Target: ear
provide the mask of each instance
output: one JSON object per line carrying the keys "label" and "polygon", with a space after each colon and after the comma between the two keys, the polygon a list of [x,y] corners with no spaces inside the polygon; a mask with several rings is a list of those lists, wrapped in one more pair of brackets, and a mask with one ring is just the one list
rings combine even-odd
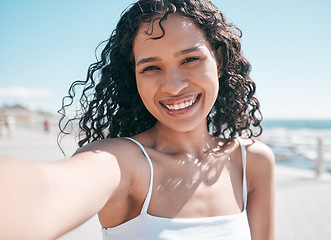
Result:
{"label": "ear", "polygon": [[217,67],[218,73],[218,78],[220,78],[223,72],[223,56],[221,47],[219,47],[216,53],[216,59],[218,63]]}

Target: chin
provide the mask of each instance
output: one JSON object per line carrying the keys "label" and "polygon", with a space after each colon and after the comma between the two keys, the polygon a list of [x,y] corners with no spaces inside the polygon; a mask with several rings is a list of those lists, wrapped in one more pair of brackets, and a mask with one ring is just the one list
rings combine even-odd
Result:
{"label": "chin", "polygon": [[207,121],[200,122],[192,120],[188,120],[184,121],[177,121],[173,123],[169,124],[169,122],[168,122],[165,124],[161,122],[159,123],[163,126],[162,127],[168,128],[171,132],[172,131],[180,133],[185,133],[194,131],[198,129],[205,128],[207,131],[206,122]]}

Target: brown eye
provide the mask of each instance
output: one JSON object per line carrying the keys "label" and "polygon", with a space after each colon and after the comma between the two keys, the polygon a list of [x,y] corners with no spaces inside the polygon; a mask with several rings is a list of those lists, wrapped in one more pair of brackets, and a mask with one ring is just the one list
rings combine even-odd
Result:
{"label": "brown eye", "polygon": [[191,62],[199,60],[199,58],[195,57],[189,57],[191,58],[186,58],[182,63],[182,64]]}
{"label": "brown eye", "polygon": [[144,68],[141,73],[143,73],[147,71],[151,71],[160,70],[160,68],[156,66],[150,66],[145,68]]}

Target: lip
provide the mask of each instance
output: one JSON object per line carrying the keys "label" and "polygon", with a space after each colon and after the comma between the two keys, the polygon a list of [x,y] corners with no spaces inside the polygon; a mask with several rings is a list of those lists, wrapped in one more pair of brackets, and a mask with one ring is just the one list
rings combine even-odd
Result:
{"label": "lip", "polygon": [[[163,108],[168,114],[174,117],[178,117],[188,113],[194,109],[195,109],[199,102],[201,97],[201,93],[199,94],[191,94],[175,98],[171,99],[168,99],[160,101],[160,104]],[[172,110],[168,109],[165,105],[177,104],[182,102],[185,101],[191,101],[189,100],[193,100],[195,101],[191,106],[181,109],[176,110]]]}

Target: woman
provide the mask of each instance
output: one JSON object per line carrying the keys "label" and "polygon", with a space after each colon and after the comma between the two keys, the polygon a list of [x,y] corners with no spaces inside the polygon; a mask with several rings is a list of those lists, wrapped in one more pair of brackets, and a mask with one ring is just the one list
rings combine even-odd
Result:
{"label": "woman", "polygon": [[[259,103],[254,96],[255,84],[249,77],[250,65],[242,54],[240,44],[240,31],[226,21],[223,15],[210,1],[204,0],[140,0],[122,15],[117,27],[103,50],[101,61],[91,65],[87,80],[83,82],[75,82],[69,92],[69,99],[73,99],[76,85],[85,85],[81,100],[83,113],[79,118],[83,136],[79,143],[81,148],[68,160],[50,164],[38,164],[20,163],[14,166],[20,170],[25,186],[29,186],[29,193],[22,207],[19,198],[13,193],[8,198],[9,209],[16,209],[20,222],[30,221],[19,226],[25,229],[24,239],[50,239],[65,233],[97,213],[101,222],[104,239],[273,239],[274,198],[273,175],[274,158],[270,149],[263,144],[250,138],[261,134]],[[62,132],[66,133],[66,128],[75,118],[65,123]],[[9,169],[14,165],[14,161],[3,165]],[[26,191],[21,179],[19,191]],[[19,233],[4,234],[9,239]],[[94,80],[96,76],[101,76],[98,84]],[[65,103],[62,109],[64,117],[66,107]],[[14,226],[6,221],[9,228]],[[256,134],[254,128],[259,130]]]}

